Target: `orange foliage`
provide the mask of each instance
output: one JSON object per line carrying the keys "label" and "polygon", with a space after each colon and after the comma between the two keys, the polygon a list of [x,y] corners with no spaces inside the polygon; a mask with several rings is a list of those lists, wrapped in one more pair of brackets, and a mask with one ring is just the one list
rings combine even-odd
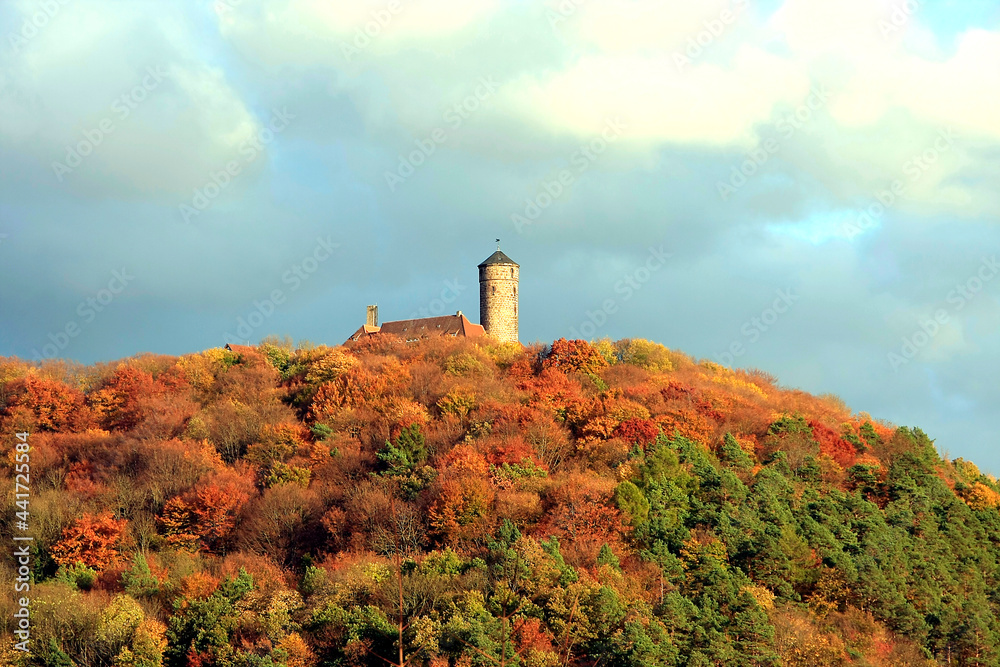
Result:
{"label": "orange foliage", "polygon": [[211,553],[223,548],[235,529],[237,515],[249,498],[247,493],[235,485],[220,486],[210,482],[181,496],[174,497],[167,501],[159,521],[170,544],[187,548],[202,548]]}
{"label": "orange foliage", "polygon": [[524,655],[531,651],[542,652],[554,652],[555,648],[552,641],[552,635],[538,618],[526,618],[517,626],[516,635],[518,653]]}
{"label": "orange foliage", "polygon": [[454,447],[449,453],[444,461],[443,468],[450,471],[461,474],[469,473],[473,475],[486,476],[489,471],[489,466],[485,457],[477,451],[472,445],[466,444],[461,444]]}
{"label": "orange foliage", "polygon": [[145,411],[142,405],[142,399],[151,397],[163,389],[156,385],[151,374],[134,366],[121,363],[101,389],[91,394],[88,398],[103,427],[109,430],[128,430],[136,426],[143,418]]}
{"label": "orange foliage", "polygon": [[518,384],[518,388],[529,393],[530,397],[529,405],[554,411],[564,411],[569,407],[583,401],[580,383],[574,381],[558,370],[548,367],[537,376],[533,376]]}
{"label": "orange foliage", "polygon": [[367,364],[346,369],[334,379],[321,385],[313,398],[310,410],[310,417],[315,420],[321,420],[335,413],[340,408],[355,408],[367,406],[388,394],[398,392],[406,386],[410,379],[409,373],[398,360],[391,358],[384,358],[373,360],[366,360]]}
{"label": "orange foliage", "polygon": [[11,381],[3,388],[8,397],[2,413],[5,417],[26,419],[28,423],[19,423],[18,427],[54,431],[80,431],[89,427],[91,420],[82,392],[61,382],[37,377],[31,374]]}
{"label": "orange foliage", "polygon": [[490,533],[490,527],[492,520],[492,507],[495,497],[495,491],[488,481],[471,474],[458,474],[456,475],[443,475],[438,484],[437,498],[429,510],[430,525],[446,544],[456,544],[477,540]]}
{"label": "orange foliage", "polygon": [[53,560],[60,565],[69,565],[81,563],[96,570],[103,570],[118,564],[122,561],[120,550],[128,521],[123,519],[116,520],[110,512],[96,516],[87,513],[63,530],[61,539],[50,549]]}
{"label": "orange foliage", "polygon": [[656,423],[665,435],[672,438],[675,433],[697,442],[706,443],[710,442],[716,429],[716,425],[697,411],[672,408],[662,415],[655,418]]}
{"label": "orange foliage", "polygon": [[600,353],[589,343],[583,340],[569,340],[562,338],[553,342],[549,349],[542,359],[542,369],[554,368],[567,372],[578,371],[586,373],[595,373],[609,364]]}
{"label": "orange foliage", "polygon": [[575,556],[576,562],[592,566],[602,545],[607,543],[613,548],[621,543],[621,537],[626,530],[625,523],[620,511],[610,503],[615,484],[610,480],[579,473],[575,473],[561,478],[548,495],[549,512],[539,529],[542,534],[554,534],[567,541],[566,557]]}
{"label": "orange foliage", "polygon": [[197,572],[182,578],[180,589],[182,599],[187,600],[201,599],[210,596],[217,588],[220,583],[220,579],[211,575],[206,572]]}

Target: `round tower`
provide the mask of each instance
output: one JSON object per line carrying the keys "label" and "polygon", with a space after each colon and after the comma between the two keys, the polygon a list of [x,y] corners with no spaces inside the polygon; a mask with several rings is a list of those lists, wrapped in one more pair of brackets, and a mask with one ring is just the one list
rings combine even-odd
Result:
{"label": "round tower", "polygon": [[480,322],[488,334],[502,342],[518,342],[518,293],[519,265],[502,252],[498,250],[478,266],[480,289]]}

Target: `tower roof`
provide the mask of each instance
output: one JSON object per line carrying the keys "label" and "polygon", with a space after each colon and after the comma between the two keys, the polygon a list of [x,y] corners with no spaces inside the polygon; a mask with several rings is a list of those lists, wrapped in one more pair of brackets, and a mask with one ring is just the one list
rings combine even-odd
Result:
{"label": "tower roof", "polygon": [[501,251],[497,250],[488,258],[477,267],[479,268],[490,265],[499,264],[507,264],[516,266],[520,266]]}

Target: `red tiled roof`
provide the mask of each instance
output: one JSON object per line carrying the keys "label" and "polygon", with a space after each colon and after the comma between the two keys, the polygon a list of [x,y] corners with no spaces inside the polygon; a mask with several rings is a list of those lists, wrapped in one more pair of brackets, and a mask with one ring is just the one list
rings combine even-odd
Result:
{"label": "red tiled roof", "polygon": [[438,335],[462,336],[469,338],[473,338],[485,335],[485,330],[481,325],[473,323],[462,314],[386,322],[379,327],[362,326],[349,338],[348,342],[357,340],[364,335],[372,335],[378,333],[384,333],[398,336],[409,342]]}
{"label": "red tiled roof", "polygon": [[251,346],[235,344],[226,344],[225,349],[239,355],[260,354],[260,352],[255,347]]}

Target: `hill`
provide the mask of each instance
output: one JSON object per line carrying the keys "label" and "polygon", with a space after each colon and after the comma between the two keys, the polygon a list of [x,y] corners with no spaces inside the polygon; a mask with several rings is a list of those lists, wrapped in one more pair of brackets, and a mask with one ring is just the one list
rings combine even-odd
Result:
{"label": "hill", "polygon": [[0,426],[6,445],[3,526],[7,535],[33,536],[27,555],[3,561],[3,587],[22,592],[0,597],[1,623],[8,636],[23,626],[19,596],[30,595],[30,658],[4,643],[0,664],[142,666],[483,665],[870,666],[999,664],[1000,486],[969,462],[943,458],[923,432],[852,413],[840,400],[780,387],[766,372],[727,369],[643,340],[566,341],[527,347],[444,338],[411,344],[382,335],[347,347],[294,346],[277,338],[234,352],[218,349],[181,357],[148,355],[93,366],[0,359]]}

